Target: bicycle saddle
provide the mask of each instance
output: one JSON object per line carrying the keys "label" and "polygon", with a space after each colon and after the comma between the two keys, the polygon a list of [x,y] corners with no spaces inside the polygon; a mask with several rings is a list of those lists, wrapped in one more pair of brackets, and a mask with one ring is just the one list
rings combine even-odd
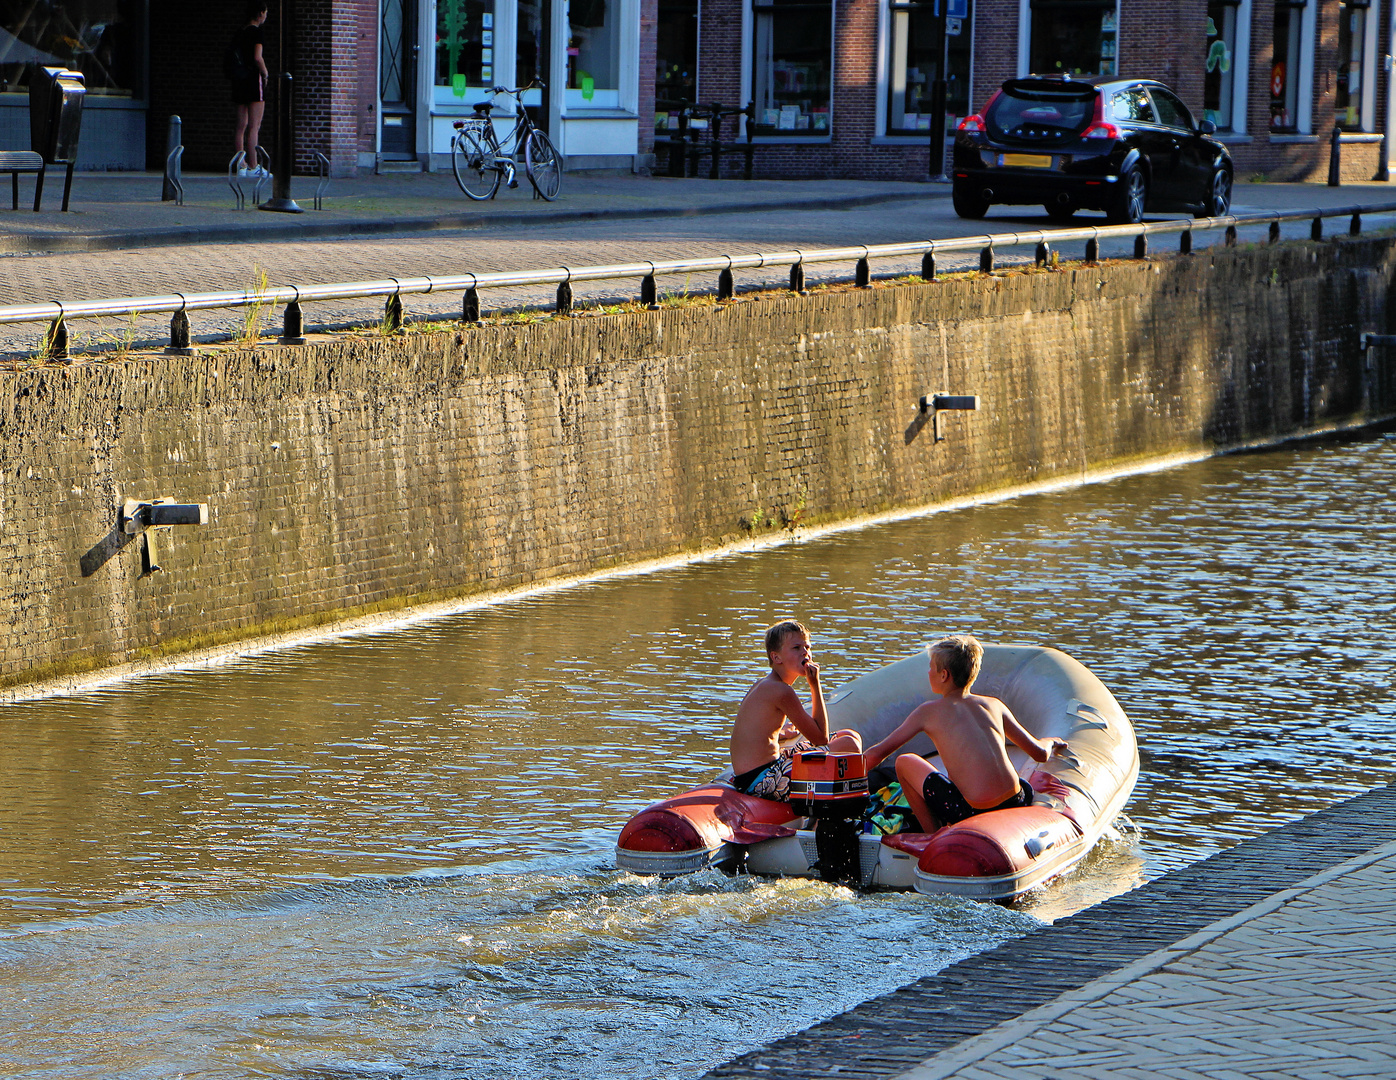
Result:
{"label": "bicycle saddle", "polygon": [[472,108],[477,115],[488,117],[493,107],[493,102],[489,101],[475,103]]}

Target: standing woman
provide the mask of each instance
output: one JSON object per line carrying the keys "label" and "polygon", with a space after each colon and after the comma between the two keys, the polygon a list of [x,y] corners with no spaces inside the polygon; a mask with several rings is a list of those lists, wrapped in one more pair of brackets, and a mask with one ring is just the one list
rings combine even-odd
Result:
{"label": "standing woman", "polygon": [[244,152],[244,165],[239,171],[240,175],[266,176],[258,161],[257,149],[261,124],[265,108],[265,91],[268,72],[263,55],[263,25],[267,18],[268,0],[246,0],[247,23],[234,34],[231,47],[236,59],[232,72],[232,101],[238,106],[235,134],[235,150]]}

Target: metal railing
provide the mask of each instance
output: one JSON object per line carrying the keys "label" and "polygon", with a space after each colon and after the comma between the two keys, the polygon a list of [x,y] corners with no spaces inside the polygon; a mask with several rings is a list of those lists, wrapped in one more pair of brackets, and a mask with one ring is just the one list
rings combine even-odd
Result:
{"label": "metal railing", "polygon": [[657,276],[717,272],[717,299],[733,297],[736,270],[790,267],[789,289],[804,293],[804,267],[813,264],[855,262],[854,285],[870,286],[870,260],[921,256],[921,278],[930,281],[937,277],[937,255],[979,250],[979,270],[992,272],[996,250],[1034,245],[1037,266],[1050,261],[1053,244],[1085,242],[1085,262],[1098,261],[1101,240],[1135,238],[1134,258],[1147,257],[1150,237],[1177,235],[1181,254],[1192,252],[1192,233],[1225,230],[1225,243],[1235,244],[1238,228],[1269,225],[1268,242],[1279,242],[1283,223],[1310,222],[1309,239],[1322,240],[1324,219],[1350,218],[1348,235],[1360,234],[1363,215],[1396,212],[1396,202],[1318,210],[1198,219],[1176,219],[1137,225],[1086,226],[887,244],[749,254],[581,267],[417,277],[269,288],[67,302],[53,301],[0,307],[0,324],[50,322],[38,354],[46,359],[67,359],[67,320],[172,313],[168,353],[190,352],[188,313],[195,311],[285,305],[282,343],[303,342],[303,303],[386,297],[383,329],[394,332],[403,326],[403,296],[463,292],[462,321],[480,321],[479,289],[556,284],[556,310],[562,314],[572,310],[572,283],[641,278],[640,302],[657,307]]}

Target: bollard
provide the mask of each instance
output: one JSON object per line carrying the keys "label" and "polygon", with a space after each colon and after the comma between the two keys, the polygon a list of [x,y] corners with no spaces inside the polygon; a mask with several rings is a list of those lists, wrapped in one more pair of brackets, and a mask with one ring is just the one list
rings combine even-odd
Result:
{"label": "bollard", "polygon": [[1279,221],[1272,221],[1269,226],[1269,243],[1274,244],[1279,243],[1281,236],[1281,227]]}
{"label": "bollard", "polygon": [[733,298],[734,292],[734,279],[730,266],[719,272],[717,295],[717,300],[729,300]]}
{"label": "bollard", "polygon": [[258,208],[264,210],[291,213],[303,213],[302,209],[290,198],[290,185],[294,159],[293,81],[290,72],[283,72],[278,75],[276,148],[277,152],[273,182],[272,198]]}
{"label": "bollard", "polygon": [[172,171],[180,168],[174,152],[182,145],[182,121],[178,115],[171,115],[169,119],[166,154],[166,170],[163,180],[162,201],[173,201],[177,199],[177,172],[172,175]]}
{"label": "bollard", "polygon": [[472,286],[465,291],[462,304],[462,321],[473,324],[480,322],[480,303],[477,289]]}
{"label": "bollard", "polygon": [[992,273],[994,266],[994,256],[992,244],[988,244],[982,249],[980,255],[980,262],[979,269],[981,273]]}
{"label": "bollard", "polygon": [[189,320],[183,308],[173,314],[170,324],[170,345],[163,351],[169,355],[179,355],[183,356],[194,355],[195,351],[191,346]]}
{"label": "bollard", "polygon": [[1183,255],[1190,255],[1193,249],[1191,228],[1180,233],[1179,252]]}
{"label": "bollard", "polygon": [[279,343],[285,345],[305,345],[303,314],[299,300],[294,300],[287,304],[283,314],[283,328]]}
{"label": "bollard", "polygon": [[1050,246],[1044,241],[1040,241],[1035,250],[1035,265],[1040,268],[1047,264],[1051,257],[1051,251]]}
{"label": "bollard", "polygon": [[565,281],[558,286],[556,294],[556,300],[555,309],[557,314],[567,315],[571,313],[573,305],[573,294],[569,281]]}
{"label": "bollard", "polygon": [[1099,262],[1099,243],[1098,238],[1094,237],[1086,241],[1084,261],[1088,264],[1093,264]]}
{"label": "bollard", "polygon": [[1336,124],[1331,131],[1330,142],[1330,157],[1327,186],[1338,187],[1341,183],[1341,166],[1340,161],[1341,153],[1340,130]]}
{"label": "bollard", "polygon": [[790,273],[790,280],[789,287],[790,291],[803,295],[806,295],[805,278],[803,267],[801,263],[797,263],[792,265]]}
{"label": "bollard", "polygon": [[1354,212],[1351,219],[1349,233],[1351,235],[1360,235],[1361,231],[1361,216],[1360,212]]}
{"label": "bollard", "polygon": [[1141,234],[1135,238],[1134,245],[1134,257],[1137,259],[1143,259],[1147,258],[1148,250],[1148,240],[1146,234]]}
{"label": "bollard", "polygon": [[870,287],[870,270],[867,258],[863,257],[858,260],[855,266],[855,287],[865,289]]}
{"label": "bollard", "polygon": [[921,268],[921,277],[926,281],[936,281],[937,269],[935,256],[933,250],[924,253]]}
{"label": "bollard", "polygon": [[640,300],[641,304],[651,310],[656,310],[659,306],[657,299],[657,288],[654,276],[652,272],[641,280]]}
{"label": "bollard", "polygon": [[1320,217],[1315,217],[1312,222],[1311,227],[1311,241],[1321,241],[1323,238],[1323,219]]}
{"label": "bollard", "polygon": [[[1383,132],[1379,146],[1379,158],[1377,170],[1373,178],[1373,182],[1389,182],[1388,135]],[[1388,80],[1388,96],[1391,92],[1391,79],[1389,75]],[[1386,59],[1388,64],[1392,63],[1389,55]],[[1388,103],[1388,115],[1392,106]]]}
{"label": "bollard", "polygon": [[40,355],[42,359],[60,361],[70,361],[68,334],[63,316],[61,314],[53,320],[41,346]]}

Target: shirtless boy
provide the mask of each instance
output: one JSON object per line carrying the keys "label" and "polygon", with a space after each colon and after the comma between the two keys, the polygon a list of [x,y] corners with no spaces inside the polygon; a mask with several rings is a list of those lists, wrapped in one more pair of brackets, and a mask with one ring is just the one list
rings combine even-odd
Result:
{"label": "shirtless boy", "polygon": [[[838,753],[861,753],[861,739],[854,730],[841,730],[830,740],[818,666],[812,659],[809,633],[801,623],[786,619],[768,628],[764,641],[772,670],[749,690],[738,709],[730,743],[734,788],[745,793],[771,800],[788,802],[791,765],[795,752],[823,748]],[[807,711],[792,685],[802,674],[807,680],[812,696],[811,711]],[[800,740],[782,751],[779,740],[798,736]]]}
{"label": "shirtless boy", "polygon": [[931,691],[941,696],[915,708],[901,726],[863,755],[868,771],[919,732],[929,736],[940,755],[945,774],[919,755],[909,753],[898,756],[895,770],[908,802],[927,833],[985,811],[1033,804],[1033,789],[1013,768],[1004,745],[1005,736],[1037,762],[1045,762],[1068,747],[1065,740],[1054,737],[1039,741],[1023,727],[999,698],[969,692],[982,664],[983,648],[973,636],[959,635],[941,639],[929,647]]}

